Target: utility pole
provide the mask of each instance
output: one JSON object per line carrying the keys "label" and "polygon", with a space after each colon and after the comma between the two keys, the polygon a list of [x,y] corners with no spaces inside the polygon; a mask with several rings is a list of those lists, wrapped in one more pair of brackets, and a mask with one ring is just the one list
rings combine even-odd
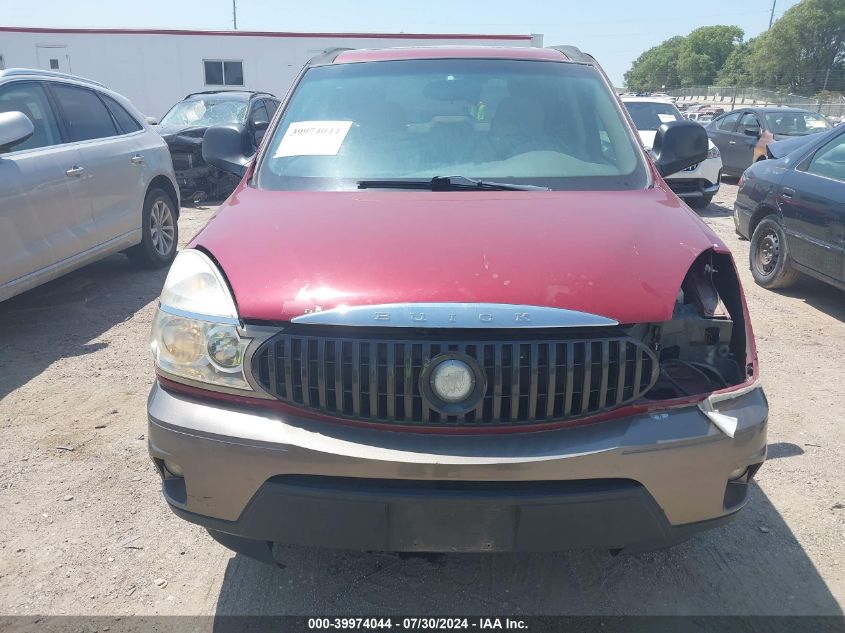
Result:
{"label": "utility pole", "polygon": [[776,4],[776,0],[773,0],[772,5],[769,24],[769,29],[771,28],[773,23]]}
{"label": "utility pole", "polygon": [[238,30],[237,23],[237,7],[236,0],[232,0],[233,23],[233,25],[234,30]]}

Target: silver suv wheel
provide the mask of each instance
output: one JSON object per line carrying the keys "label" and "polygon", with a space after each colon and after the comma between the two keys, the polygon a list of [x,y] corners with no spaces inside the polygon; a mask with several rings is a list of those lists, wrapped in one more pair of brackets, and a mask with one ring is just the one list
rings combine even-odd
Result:
{"label": "silver suv wheel", "polygon": [[168,266],[173,260],[176,254],[178,242],[178,211],[172,196],[160,188],[152,188],[147,194],[145,198],[142,216],[142,240],[140,244],[126,251],[127,255],[135,262],[144,267],[157,268]]}
{"label": "silver suv wheel", "polygon": [[150,235],[153,246],[158,254],[164,258],[168,257],[172,249],[175,235],[175,224],[173,214],[168,204],[163,199],[159,199],[152,205],[150,216]]}

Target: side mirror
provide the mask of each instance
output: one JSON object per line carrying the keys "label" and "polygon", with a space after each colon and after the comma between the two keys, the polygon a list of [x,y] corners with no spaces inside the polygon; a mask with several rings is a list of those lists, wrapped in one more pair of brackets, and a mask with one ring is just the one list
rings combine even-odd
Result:
{"label": "side mirror", "polygon": [[244,175],[252,154],[252,150],[245,141],[248,137],[242,124],[222,124],[211,126],[205,133],[202,144],[202,151],[203,159],[208,163],[224,171],[240,177]]}
{"label": "side mirror", "polygon": [[256,147],[260,144],[269,126],[269,121],[261,121],[253,123],[253,133],[254,143]]}
{"label": "side mirror", "polygon": [[760,128],[755,126],[746,126],[744,129],[744,134],[747,136],[760,138]]}
{"label": "side mirror", "polygon": [[155,126],[159,124],[159,120],[155,117],[147,116],[145,119],[148,125]]}
{"label": "side mirror", "polygon": [[675,173],[705,160],[709,149],[707,132],[701,125],[693,121],[681,120],[661,124],[657,131],[652,145],[652,154],[659,173],[664,177]]}
{"label": "side mirror", "polygon": [[14,111],[0,113],[0,154],[10,150],[15,146],[25,141],[32,136],[35,130],[32,122],[23,112]]}

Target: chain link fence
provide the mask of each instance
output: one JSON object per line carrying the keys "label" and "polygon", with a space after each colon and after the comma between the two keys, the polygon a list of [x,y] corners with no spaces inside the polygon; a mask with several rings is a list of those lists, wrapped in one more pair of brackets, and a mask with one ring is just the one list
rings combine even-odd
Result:
{"label": "chain link fence", "polygon": [[814,111],[829,117],[845,117],[845,98],[840,97],[839,101],[824,101],[803,96],[768,90],[748,87],[704,86],[695,86],[686,88],[668,91],[671,96],[677,97],[678,102],[717,104],[727,110],[750,106],[757,106],[762,107],[776,105],[799,108]]}

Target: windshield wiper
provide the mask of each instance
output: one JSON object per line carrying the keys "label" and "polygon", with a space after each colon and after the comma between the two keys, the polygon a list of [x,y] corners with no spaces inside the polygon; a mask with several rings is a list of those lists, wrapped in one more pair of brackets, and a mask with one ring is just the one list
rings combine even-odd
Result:
{"label": "windshield wiper", "polygon": [[475,190],[498,191],[550,191],[550,188],[538,186],[477,180],[462,176],[450,176],[446,177],[434,177],[429,180],[425,179],[415,180],[363,180],[358,182],[358,189],[378,188],[393,189],[415,189],[435,191],[452,191]]}

